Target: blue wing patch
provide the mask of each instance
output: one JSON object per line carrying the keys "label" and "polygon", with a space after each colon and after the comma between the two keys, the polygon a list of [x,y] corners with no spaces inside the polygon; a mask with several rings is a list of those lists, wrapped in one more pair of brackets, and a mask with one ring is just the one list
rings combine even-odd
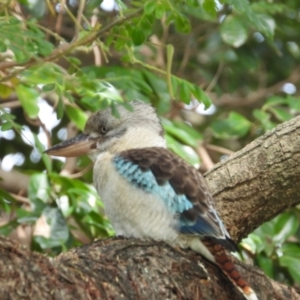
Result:
{"label": "blue wing patch", "polygon": [[160,198],[166,205],[170,212],[175,213],[181,213],[184,211],[192,208],[193,204],[189,201],[185,195],[178,195],[168,181],[164,185],[159,185],[156,180],[155,177],[150,169],[145,171],[141,170],[141,169],[138,165],[124,159],[120,156],[116,156],[113,160],[114,165],[117,171],[129,182],[138,188],[142,188],[145,192],[153,194]]}
{"label": "blue wing patch", "polygon": [[225,241],[229,235],[218,215],[212,206],[208,206],[206,210],[202,212],[198,210],[188,198],[183,194],[177,194],[168,180],[163,184],[158,184],[155,177],[150,168],[143,170],[138,164],[126,159],[122,155],[118,155],[113,158],[113,163],[117,171],[130,183],[136,187],[142,189],[146,192],[155,195],[164,202],[170,212],[179,215],[178,230],[184,234],[204,236],[214,237]]}

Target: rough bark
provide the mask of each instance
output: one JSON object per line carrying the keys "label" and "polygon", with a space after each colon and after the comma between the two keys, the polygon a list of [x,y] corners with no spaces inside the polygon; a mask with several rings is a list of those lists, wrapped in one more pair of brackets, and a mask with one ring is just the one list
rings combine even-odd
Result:
{"label": "rough bark", "polygon": [[[214,266],[192,251],[176,249],[165,244],[151,241],[127,240],[118,238],[103,240],[72,250],[53,259],[28,251],[23,247],[7,239],[0,237],[0,299],[147,299],[221,299],[239,300],[244,299],[222,273]],[[300,121],[298,117],[277,127],[277,128],[263,136],[215,167],[207,176],[210,187],[215,197],[219,211],[236,242],[257,226],[288,207],[299,203],[300,199],[299,195]],[[238,263],[240,271],[256,292],[261,300],[268,299],[300,299],[299,294],[293,289],[270,280],[259,269]]]}
{"label": "rough bark", "polygon": [[[243,300],[242,296],[219,270],[192,251],[184,251],[171,247],[164,243],[116,238],[96,241],[91,244],[64,253],[53,259],[36,253],[32,253],[8,239],[0,238],[0,299],[41,299],[45,300],[52,299],[75,300],[104,299],[194,299]],[[285,299],[295,300],[300,298],[295,290],[270,280],[257,268],[239,265],[239,269],[257,292],[260,300]]]}
{"label": "rough bark", "polygon": [[216,201],[216,205],[219,213],[235,241],[237,241],[246,236],[261,224],[271,219],[278,214],[288,208],[296,205],[300,203],[300,117],[297,117],[276,127],[276,128],[250,143],[244,148],[217,165],[206,174],[207,181]]}

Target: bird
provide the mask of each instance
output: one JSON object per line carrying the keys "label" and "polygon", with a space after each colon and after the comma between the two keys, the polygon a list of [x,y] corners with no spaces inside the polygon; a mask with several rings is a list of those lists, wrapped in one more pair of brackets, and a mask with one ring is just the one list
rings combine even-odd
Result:
{"label": "bird", "polygon": [[142,101],[134,100],[129,103],[131,110],[121,104],[116,104],[117,114],[113,114],[111,107],[98,111],[88,118],[83,133],[71,139],[62,142],[44,151],[50,155],[68,157],[75,157],[87,154],[94,163],[93,172],[93,179],[95,187],[103,202],[106,215],[110,220],[117,235],[129,238],[149,239],[167,242],[172,245],[191,249],[219,267],[247,300],[258,300],[256,294],[236,268],[229,253],[237,250],[237,246],[232,240],[215,208],[213,199],[204,178],[196,168],[169,150],[167,148],[164,132],[161,122],[153,106]]}

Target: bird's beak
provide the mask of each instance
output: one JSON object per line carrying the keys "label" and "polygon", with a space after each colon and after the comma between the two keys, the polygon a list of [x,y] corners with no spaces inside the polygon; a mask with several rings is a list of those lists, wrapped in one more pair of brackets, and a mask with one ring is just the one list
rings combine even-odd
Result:
{"label": "bird's beak", "polygon": [[44,153],[51,155],[57,156],[68,157],[75,157],[80,156],[86,154],[91,151],[91,150],[96,148],[96,145],[97,139],[89,137],[90,136],[85,134],[81,134],[77,136],[68,140],[62,142],[46,150]]}

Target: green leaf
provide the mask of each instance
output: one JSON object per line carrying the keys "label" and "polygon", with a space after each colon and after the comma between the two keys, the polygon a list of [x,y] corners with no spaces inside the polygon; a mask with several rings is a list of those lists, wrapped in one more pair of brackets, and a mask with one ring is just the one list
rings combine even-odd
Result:
{"label": "green leaf", "polygon": [[62,74],[60,69],[59,69],[52,63],[49,63],[49,62],[42,65],[35,66],[31,68],[25,70],[22,74],[24,79],[27,83],[36,84],[57,84],[61,81],[62,81],[63,74]]}
{"label": "green leaf", "polygon": [[178,121],[172,121],[175,126],[183,130],[191,136],[191,138],[195,139],[199,141],[203,140],[203,135],[198,131],[186,123],[185,123]]}
{"label": "green leaf", "polygon": [[287,99],[283,97],[275,96],[268,98],[266,102],[262,107],[261,109],[264,110],[266,110],[272,107],[280,105],[284,105],[287,104]]}
{"label": "green leaf", "polygon": [[57,118],[60,119],[63,117],[64,113],[64,104],[61,96],[60,95],[58,100],[57,107],[57,111],[56,109],[57,114]]}
{"label": "green leaf", "polygon": [[282,122],[287,121],[293,118],[293,117],[287,110],[280,108],[269,108],[269,111],[273,113],[272,114],[277,118],[277,120]]}
{"label": "green leaf", "polygon": [[81,60],[75,57],[68,57],[67,60],[68,58],[69,62],[77,66],[80,66],[81,64]]}
{"label": "green leaf", "polygon": [[293,113],[296,112],[300,112],[300,98],[291,96],[288,96],[287,98],[287,102],[290,108]]}
{"label": "green leaf", "polygon": [[283,13],[288,10],[288,6],[285,4],[280,4],[272,3],[272,5],[269,4],[271,3],[260,1],[258,2],[252,2],[251,5],[252,10],[255,12],[267,13],[272,14]]}
{"label": "green leaf", "polygon": [[121,38],[116,38],[114,41],[114,46],[118,52],[119,51],[121,50],[127,45],[129,45],[128,39],[129,40],[128,36],[130,31],[132,31],[132,26],[129,27],[131,28],[127,28],[124,26],[119,27],[115,27],[113,30],[113,34],[114,33]]}
{"label": "green leaf", "polygon": [[249,17],[250,21],[251,21],[253,26],[259,31],[263,34],[269,39],[273,39],[274,34],[275,30],[276,24],[274,20],[271,16],[263,14],[258,14],[253,12]]}
{"label": "green leaf", "polygon": [[140,20],[140,28],[142,28],[144,33],[146,37],[150,35],[151,35],[152,31],[153,21],[151,21],[149,17],[146,15],[144,15]]}
{"label": "green leaf", "polygon": [[157,5],[157,1],[147,1],[144,6],[144,10],[147,15],[152,15],[154,12]]}
{"label": "green leaf", "polygon": [[243,17],[249,21],[251,25],[266,36],[267,38],[272,39],[274,34],[275,27],[275,23],[273,19],[268,15],[259,14],[256,12],[254,12],[249,4],[249,1],[245,0],[224,0],[223,3],[226,3],[232,5],[241,15]]}
{"label": "green leaf", "polygon": [[164,119],[162,121],[164,129],[165,129],[167,133],[175,138],[179,141],[185,144],[194,148],[198,148],[198,143],[189,133],[182,129],[175,126],[175,124],[168,120]]}
{"label": "green leaf", "polygon": [[202,5],[203,8],[206,13],[213,17],[216,17],[217,6],[216,5],[215,0],[204,0],[203,4]]}
{"label": "green leaf", "polygon": [[25,111],[29,117],[33,119],[38,117],[39,109],[37,102],[39,95],[39,94],[36,89],[27,86],[23,84],[20,84],[16,86],[16,92],[19,100]]}
{"label": "green leaf", "polygon": [[235,112],[230,112],[230,113],[227,119],[223,120],[217,120],[212,123],[211,126],[214,135],[218,138],[225,139],[235,137],[242,137],[246,135],[249,131],[251,127],[251,124],[246,118],[239,114]]}
{"label": "green leaf", "polygon": [[180,100],[187,104],[189,104],[191,100],[191,96],[192,90],[193,89],[192,85],[187,82],[183,80],[181,81],[180,82],[180,93],[179,91]]}
{"label": "green leaf", "polygon": [[71,121],[73,121],[78,128],[82,131],[83,131],[85,125],[87,120],[87,115],[79,108],[78,107],[67,104],[65,107],[66,113]]}
{"label": "green leaf", "polygon": [[224,42],[232,46],[237,48],[241,46],[246,42],[247,38],[247,31],[245,27],[244,26],[244,22],[241,21],[239,17],[235,16],[227,16],[225,20],[221,25],[220,32],[222,38]]}
{"label": "green leaf", "polygon": [[47,222],[50,226],[50,236],[51,237],[47,238],[40,236],[36,236],[35,239],[42,249],[52,248],[54,247],[63,246],[69,238],[69,230],[65,219],[60,210],[57,208],[46,207],[43,212],[43,215],[47,218]]}
{"label": "green leaf", "polygon": [[219,2],[222,3],[226,3],[232,5],[235,9],[236,10],[241,13],[244,12],[248,11],[250,7],[249,4],[250,3],[246,0],[223,0]]}
{"label": "green leaf", "polygon": [[56,87],[54,83],[50,84],[47,84],[42,87],[43,91],[45,92],[49,92],[55,90],[55,86]]}
{"label": "green leaf", "polygon": [[161,3],[157,3],[157,5],[155,9],[155,17],[158,19],[164,18],[163,17],[165,13],[165,9],[164,7]]}
{"label": "green leaf", "polygon": [[111,105],[111,111],[113,116],[117,118],[120,118],[120,115],[115,102],[112,102]]}
{"label": "green leaf", "polygon": [[258,264],[260,268],[262,268],[265,273],[268,277],[273,278],[274,274],[274,265],[273,260],[268,257],[267,257],[263,255],[258,255],[257,258]]}
{"label": "green leaf", "polygon": [[265,130],[269,130],[273,129],[276,125],[276,124],[270,121],[270,114],[261,110],[257,109],[256,108],[253,112],[253,116],[260,122],[262,126]]}
{"label": "green leaf", "polygon": [[20,224],[16,221],[18,220],[13,220],[9,222],[4,225],[0,226],[0,234],[4,236],[7,236]]}
{"label": "green leaf", "polygon": [[13,45],[10,45],[10,50],[13,51],[13,52],[15,56],[16,61],[20,63],[25,62],[30,58],[30,57],[29,53],[26,52],[21,49],[20,48]]}
{"label": "green leaf", "polygon": [[11,87],[5,84],[0,83],[0,95],[1,97],[6,99],[7,98],[12,94],[13,90]]}
{"label": "green leaf", "polygon": [[31,203],[34,205],[40,206],[40,200],[41,200],[45,203],[47,203],[49,199],[49,184],[48,179],[46,174],[42,173],[35,173],[37,174],[33,174],[30,178],[28,189],[28,195]]}
{"label": "green leaf", "polygon": [[10,122],[6,122],[2,124],[0,124],[0,127],[1,131],[5,131],[10,130],[13,126],[14,125]]}
{"label": "green leaf", "polygon": [[249,234],[247,238],[242,239],[241,245],[247,249],[250,249],[251,253],[255,254],[256,252],[257,254],[259,246],[263,243],[261,237],[259,235],[252,233],[253,234]]}
{"label": "green leaf", "polygon": [[296,233],[296,232],[299,227],[299,222],[298,217],[293,214],[288,212],[280,215],[274,220],[274,226],[275,234],[273,238],[274,242],[279,244],[283,243],[286,239]]}
{"label": "green leaf", "polygon": [[135,45],[137,46],[143,44],[143,43],[146,39],[146,37],[142,29],[138,27],[135,27],[135,28],[131,30],[131,34],[130,34],[134,44]]}
{"label": "green leaf", "polygon": [[182,33],[189,33],[191,29],[191,25],[189,19],[185,16],[181,14],[176,14],[174,17],[175,25],[175,29],[176,27],[177,32]]}
{"label": "green leaf", "polygon": [[7,51],[7,47],[5,43],[4,42],[0,40],[0,52],[2,52],[2,53]]}
{"label": "green leaf", "polygon": [[37,39],[35,41],[38,47],[38,52],[43,56],[47,56],[52,53],[54,47],[52,43],[48,42],[47,40]]}
{"label": "green leaf", "polygon": [[211,100],[203,90],[199,87],[195,85],[192,85],[192,92],[195,98],[200,102],[204,104],[205,108],[205,109],[209,108],[211,104]]}
{"label": "green leaf", "polygon": [[288,256],[293,257],[300,259],[300,245],[296,243],[288,242],[290,243],[286,243],[282,244],[281,250],[284,256]]}
{"label": "green leaf", "polygon": [[[0,188],[0,201],[4,202],[8,201],[12,203],[16,202],[15,198],[9,193],[6,191]],[[2,180],[1,177],[0,180]]]}
{"label": "green leaf", "polygon": [[99,7],[103,1],[104,0],[89,0],[86,4],[86,6],[90,9],[92,9],[99,8]]}
{"label": "green leaf", "polygon": [[295,281],[296,282],[300,282],[300,271],[299,273],[300,267],[300,259],[298,258],[287,256],[283,256],[279,257],[279,262],[281,266],[286,267],[289,271],[289,272]]}
{"label": "green leaf", "polygon": [[[199,158],[199,156],[189,147],[185,146],[180,143],[175,139],[167,133],[165,136],[167,143],[168,149],[169,149],[179,156],[181,157],[193,165],[196,165],[200,163]],[[190,150],[192,150],[192,151],[187,151],[187,147]]]}

